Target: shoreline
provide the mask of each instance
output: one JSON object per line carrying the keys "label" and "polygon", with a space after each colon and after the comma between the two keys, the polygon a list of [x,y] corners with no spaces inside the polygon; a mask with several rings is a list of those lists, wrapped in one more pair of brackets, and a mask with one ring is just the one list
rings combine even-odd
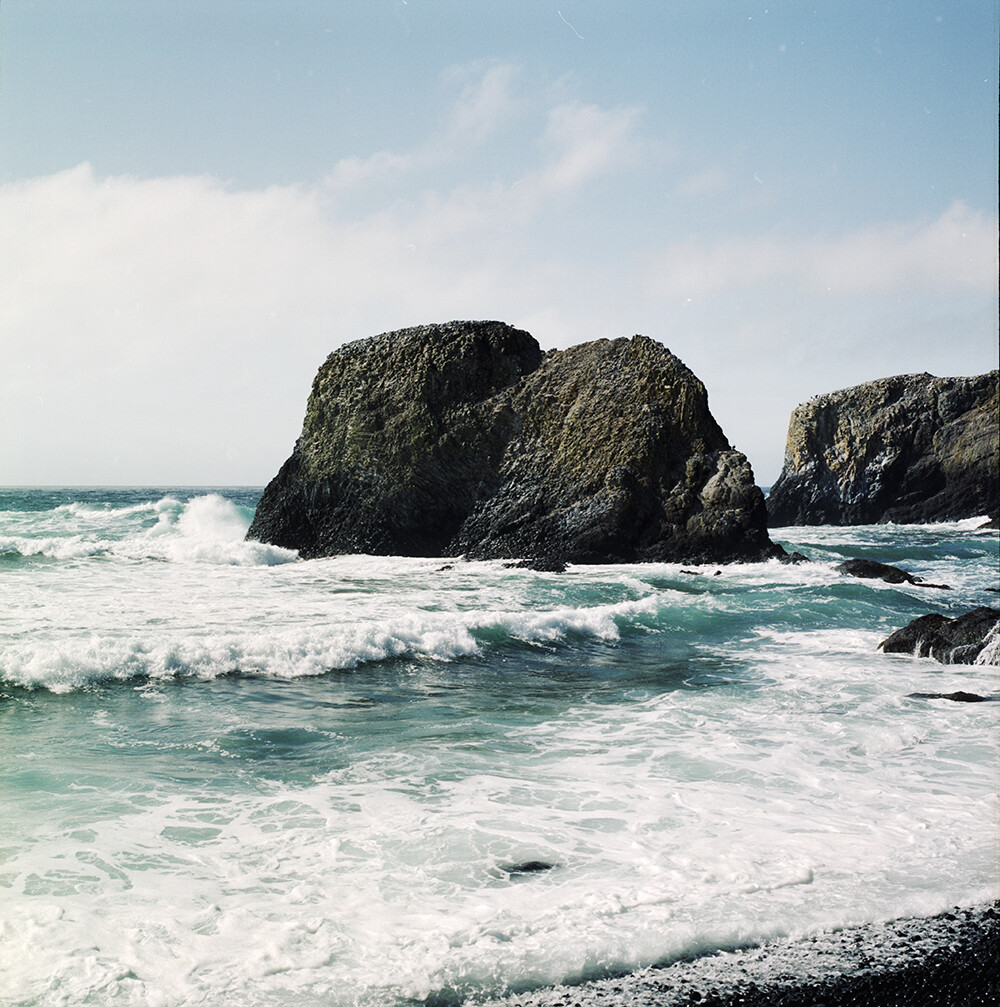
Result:
{"label": "shoreline", "polygon": [[481,1007],[722,1007],[953,1007],[987,1007],[1000,1003],[1000,900],[969,908],[957,908],[926,918],[907,917],[885,923],[856,926],[799,939],[784,939],[751,948],[722,952],[648,968],[624,976],[591,981],[572,986],[558,985],[490,1001]]}

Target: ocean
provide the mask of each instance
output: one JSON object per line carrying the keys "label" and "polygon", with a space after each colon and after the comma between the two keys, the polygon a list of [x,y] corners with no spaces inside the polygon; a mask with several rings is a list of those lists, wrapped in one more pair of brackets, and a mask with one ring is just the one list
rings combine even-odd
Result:
{"label": "ocean", "polygon": [[[640,968],[716,949],[981,903],[997,897],[997,704],[914,698],[912,693],[998,692],[996,666],[950,666],[876,650],[881,638],[927,611],[954,615],[997,600],[998,536],[969,521],[932,525],[773,529],[772,538],[814,560],[806,564],[572,566],[563,573],[538,572],[495,562],[357,556],[301,561],[293,551],[243,541],[260,489],[0,489],[0,1003],[7,1005],[273,1005],[363,1007],[459,1003]],[[842,577],[833,567],[850,556],[896,564],[950,591]]]}

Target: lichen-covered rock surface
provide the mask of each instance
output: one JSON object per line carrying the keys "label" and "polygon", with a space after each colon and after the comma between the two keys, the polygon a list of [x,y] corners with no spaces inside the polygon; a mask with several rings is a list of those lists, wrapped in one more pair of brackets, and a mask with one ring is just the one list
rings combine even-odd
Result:
{"label": "lichen-covered rock surface", "polygon": [[997,513],[1000,496],[1000,421],[998,417],[998,371],[974,377],[937,378],[927,374],[904,375],[881,379],[814,398],[794,409],[789,424],[783,469],[766,500],[771,526],[826,524],[845,525],[885,522],[912,523],[958,519]]}
{"label": "lichen-covered rock surface", "polygon": [[764,501],[745,456],[733,449],[709,411],[705,388],[685,365],[660,344],[646,338],[603,340],[543,354],[533,336],[499,322],[453,322],[392,332],[345,345],[330,355],[315,378],[302,432],[292,454],[264,492],[247,537],[298,549],[304,557],[351,553],[532,559],[553,562],[679,561],[718,562],[761,559],[783,554],[767,537]]}

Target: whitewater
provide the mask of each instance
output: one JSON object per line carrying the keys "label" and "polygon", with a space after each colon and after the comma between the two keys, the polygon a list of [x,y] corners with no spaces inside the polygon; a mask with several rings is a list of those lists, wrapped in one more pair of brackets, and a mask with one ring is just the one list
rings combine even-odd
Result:
{"label": "whitewater", "polygon": [[[812,560],[804,564],[572,566],[563,573],[538,572],[499,562],[352,556],[303,561],[292,551],[244,539],[260,489],[0,489],[0,1003],[7,1005],[274,1005],[364,1007],[462,1003],[669,962],[691,954],[983,903],[997,897],[997,702],[959,703],[913,695],[961,691],[996,697],[996,666],[954,666],[877,651],[879,641],[917,616],[997,604],[999,537],[975,520],[934,525],[772,529],[772,539]],[[847,578],[834,568],[850,556],[890,562],[950,591]]]}

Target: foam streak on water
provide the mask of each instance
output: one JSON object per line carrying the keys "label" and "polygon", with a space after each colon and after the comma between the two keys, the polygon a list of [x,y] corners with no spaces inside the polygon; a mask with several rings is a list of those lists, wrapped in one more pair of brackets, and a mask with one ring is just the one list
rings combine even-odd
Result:
{"label": "foam streak on water", "polygon": [[[995,738],[998,704],[916,699],[911,693],[997,692],[996,669],[880,655],[877,641],[915,616],[934,609],[952,615],[995,600],[997,539],[967,522],[918,528],[782,529],[775,537],[816,562],[692,568],[671,565],[579,567],[554,575],[487,563],[365,557],[299,561],[293,552],[242,541],[256,495],[250,491],[11,491],[0,496],[0,1002],[7,1004],[271,1004],[396,1005],[433,995],[456,1001],[603,973],[751,940],[940,909],[995,897]],[[842,578],[833,568],[845,556],[871,556],[953,588],[947,592]],[[511,874],[512,864],[549,863],[552,869]]]}

